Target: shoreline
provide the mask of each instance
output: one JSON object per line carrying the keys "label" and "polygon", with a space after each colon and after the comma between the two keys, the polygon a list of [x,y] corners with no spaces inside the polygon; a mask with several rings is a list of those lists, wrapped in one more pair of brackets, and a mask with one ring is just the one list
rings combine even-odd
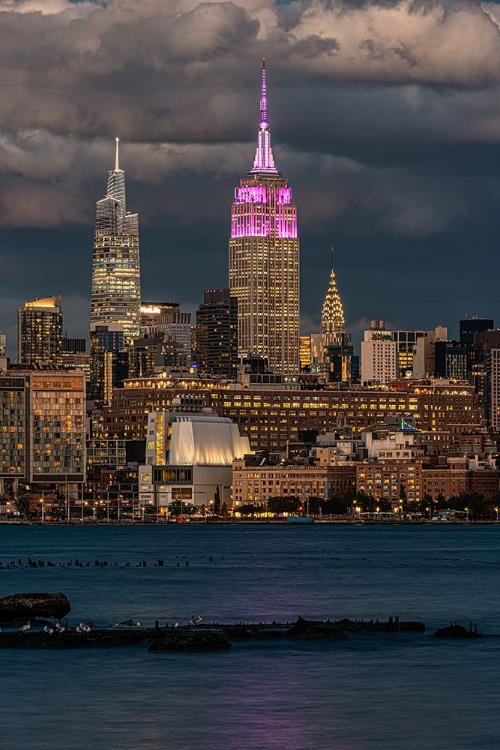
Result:
{"label": "shoreline", "polygon": [[[118,526],[122,527],[193,526],[241,526],[270,525],[292,527],[283,519],[230,519],[216,521],[192,520],[186,519],[182,521],[169,520],[147,521],[143,522],[127,520],[108,520],[98,521],[73,519],[69,522],[65,521],[9,520],[0,520],[0,526],[37,526],[60,527],[70,526],[85,527],[98,527]],[[386,519],[380,520],[372,519],[368,520],[330,519],[314,519],[314,523],[302,524],[293,524],[293,526],[300,526],[315,527],[328,525],[359,526],[432,526],[441,526],[500,525],[500,520],[431,520],[427,519],[411,520]]]}

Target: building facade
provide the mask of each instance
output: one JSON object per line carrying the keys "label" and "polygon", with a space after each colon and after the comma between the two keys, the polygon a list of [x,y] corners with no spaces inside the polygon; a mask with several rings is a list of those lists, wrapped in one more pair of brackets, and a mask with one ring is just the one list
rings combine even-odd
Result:
{"label": "building facade", "polygon": [[372,320],[370,329],[364,332],[364,339],[361,343],[361,385],[382,384],[389,383],[397,377],[397,350],[392,331],[386,330],[384,320]]}
{"label": "building facade", "polygon": [[267,112],[266,71],[264,63],[262,74],[262,89],[257,149],[253,168],[236,189],[231,211],[231,238],[229,244],[229,277],[230,295],[238,300],[238,349],[240,358],[256,355],[268,358],[271,371],[279,373],[299,372],[300,271],[297,220],[297,205],[293,202],[291,188],[275,166],[271,145],[271,136]]}
{"label": "building facade", "polygon": [[121,324],[111,324],[103,325],[91,324],[90,337],[90,365],[89,398],[100,404],[107,404],[111,403],[114,388],[122,387],[129,374],[129,354],[126,347],[124,330]]}
{"label": "building facade", "polygon": [[118,140],[116,139],[115,168],[108,172],[106,197],[96,203],[96,223],[95,227],[92,275],[91,310],[91,325],[122,325],[126,341],[139,334],[140,322],[141,290],[138,214],[128,213],[126,203],[125,172],[119,167]]}
{"label": "building facade", "polygon": [[461,434],[469,435],[483,430],[485,423],[484,414],[479,407],[478,397],[471,385],[434,382],[415,384],[405,381],[405,391],[377,390],[300,389],[296,383],[290,387],[285,384],[239,388],[193,377],[177,379],[165,378],[128,380],[123,388],[114,390],[112,405],[104,416],[104,430],[107,436],[140,439],[146,436],[148,410],[160,408],[169,409],[176,399],[189,395],[204,407],[210,407],[220,416],[225,416],[236,422],[241,433],[248,436],[252,450],[282,450],[288,442],[300,440],[303,432],[330,432],[340,425],[351,424],[355,437],[375,422],[402,414],[413,419],[416,426],[439,451],[446,451]]}
{"label": "building facade", "polygon": [[233,508],[237,509],[238,505],[246,503],[265,505],[271,497],[297,497],[304,505],[310,497],[318,497],[326,500],[355,487],[356,470],[354,465],[343,465],[337,466],[302,464],[278,465],[255,465],[255,462],[240,459],[233,462]]}
{"label": "building facade", "polygon": [[207,410],[202,413],[163,411],[149,412],[146,446],[146,465],[139,466],[139,495],[142,502],[164,508],[177,501],[185,501],[195,506],[215,506],[225,503],[229,505],[231,501],[232,463],[236,457],[242,457],[250,451],[248,439],[239,435],[237,426],[226,418],[221,418]]}
{"label": "building facade", "polygon": [[63,348],[63,318],[61,297],[49,297],[27,302],[18,309],[18,363],[25,365],[36,365],[45,364],[57,368],[61,363],[61,356]]}
{"label": "building facade", "polygon": [[69,372],[58,370],[18,372],[0,377],[0,479],[8,478],[30,482],[81,482],[85,480],[86,431],[85,416],[85,375],[81,372]]}
{"label": "building facade", "polygon": [[231,297],[229,289],[217,289],[204,291],[204,302],[198,309],[196,313],[196,356],[198,371],[228,377],[236,377],[238,362],[238,305],[236,297]]}

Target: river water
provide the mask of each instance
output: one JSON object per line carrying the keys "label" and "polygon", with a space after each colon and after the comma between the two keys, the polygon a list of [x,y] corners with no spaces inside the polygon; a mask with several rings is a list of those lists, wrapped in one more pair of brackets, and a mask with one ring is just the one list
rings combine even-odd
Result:
{"label": "river water", "polygon": [[[431,631],[454,620],[467,625],[473,619],[482,633],[500,633],[500,527],[492,525],[380,526],[183,525],[175,526],[96,527],[0,526],[0,596],[27,591],[63,591],[72,601],[71,626],[91,617],[97,626],[132,618],[152,627],[155,620],[186,623],[193,614],[207,621],[285,621],[297,618],[386,618],[390,615],[425,621],[426,635],[359,637],[336,643],[272,643],[236,644],[230,652],[207,654],[150,654],[142,647],[80,651],[0,651],[1,687],[1,743],[4,750],[49,750],[66,747],[76,750],[369,750],[449,750],[457,748],[499,749],[500,745],[498,673],[500,660],[500,637],[463,643],[435,641]],[[30,558],[55,564],[44,568],[6,567],[8,562]],[[78,559],[84,566],[66,565]],[[107,560],[107,567],[93,565]]]}

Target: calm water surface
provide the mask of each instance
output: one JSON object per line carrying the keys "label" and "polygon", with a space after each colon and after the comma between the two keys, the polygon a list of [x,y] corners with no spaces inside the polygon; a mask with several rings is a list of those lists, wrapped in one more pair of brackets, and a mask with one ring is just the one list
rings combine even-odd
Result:
{"label": "calm water surface", "polygon": [[[0,738],[4,749],[43,750],[66,746],[76,750],[124,749],[163,750],[362,750],[371,748],[449,750],[456,748],[498,749],[500,745],[498,673],[500,664],[500,638],[473,642],[437,642],[429,633],[453,619],[465,624],[474,619],[483,633],[500,633],[500,527],[492,526],[375,527],[311,526],[165,526],[161,527],[0,527],[0,562],[20,559],[51,560],[55,567],[0,570],[0,596],[23,591],[65,591],[72,603],[70,625],[90,616],[98,626],[132,617],[152,626],[155,620],[187,622],[192,614],[219,621],[341,617],[421,619],[429,626],[427,635],[362,638],[331,644],[237,644],[229,653],[201,655],[153,655],[140,648],[74,652],[0,651],[2,681]],[[89,567],[59,566],[75,559],[93,564]],[[108,567],[94,567],[95,560],[109,562]]]}

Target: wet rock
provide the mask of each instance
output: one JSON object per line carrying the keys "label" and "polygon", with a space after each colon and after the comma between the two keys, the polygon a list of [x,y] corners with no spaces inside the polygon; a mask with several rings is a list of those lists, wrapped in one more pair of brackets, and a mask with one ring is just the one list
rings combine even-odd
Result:
{"label": "wet rock", "polygon": [[389,617],[388,620],[371,620],[367,621],[361,620],[350,620],[346,618],[335,622],[335,626],[344,633],[353,634],[366,634],[389,633],[410,632],[425,633],[425,623],[417,621],[401,621],[397,617]]}
{"label": "wet rock", "polygon": [[0,633],[0,648],[43,649],[77,649],[102,648],[140,645],[151,641],[151,634],[129,631],[112,632],[103,629],[93,631],[89,633],[79,633],[74,630],[66,631],[62,633],[55,632],[49,633],[42,631],[31,631],[26,633],[16,632],[10,632]]}
{"label": "wet rock", "polygon": [[288,632],[288,637],[295,639],[314,640],[318,639],[331,640],[345,640],[348,636],[339,629],[336,623],[329,621],[310,621],[300,617]]}
{"label": "wet rock", "polygon": [[153,652],[195,652],[226,651],[231,649],[231,642],[221,633],[201,633],[199,632],[192,635],[172,635],[168,634],[157,637],[150,645],[148,651]]}
{"label": "wet rock", "polygon": [[23,593],[0,598],[0,621],[7,622],[25,621],[38,617],[48,617],[60,619],[66,616],[71,610],[71,606],[67,597],[62,593]]}
{"label": "wet rock", "polygon": [[455,622],[446,627],[437,630],[433,635],[434,638],[449,639],[468,639],[481,638],[482,634],[478,633],[475,625],[470,624],[469,628],[459,625]]}
{"label": "wet rock", "polygon": [[274,625],[235,624],[237,625],[227,625],[221,626],[222,631],[230,640],[235,641],[268,640],[279,640],[288,636],[288,626],[276,624]]}

